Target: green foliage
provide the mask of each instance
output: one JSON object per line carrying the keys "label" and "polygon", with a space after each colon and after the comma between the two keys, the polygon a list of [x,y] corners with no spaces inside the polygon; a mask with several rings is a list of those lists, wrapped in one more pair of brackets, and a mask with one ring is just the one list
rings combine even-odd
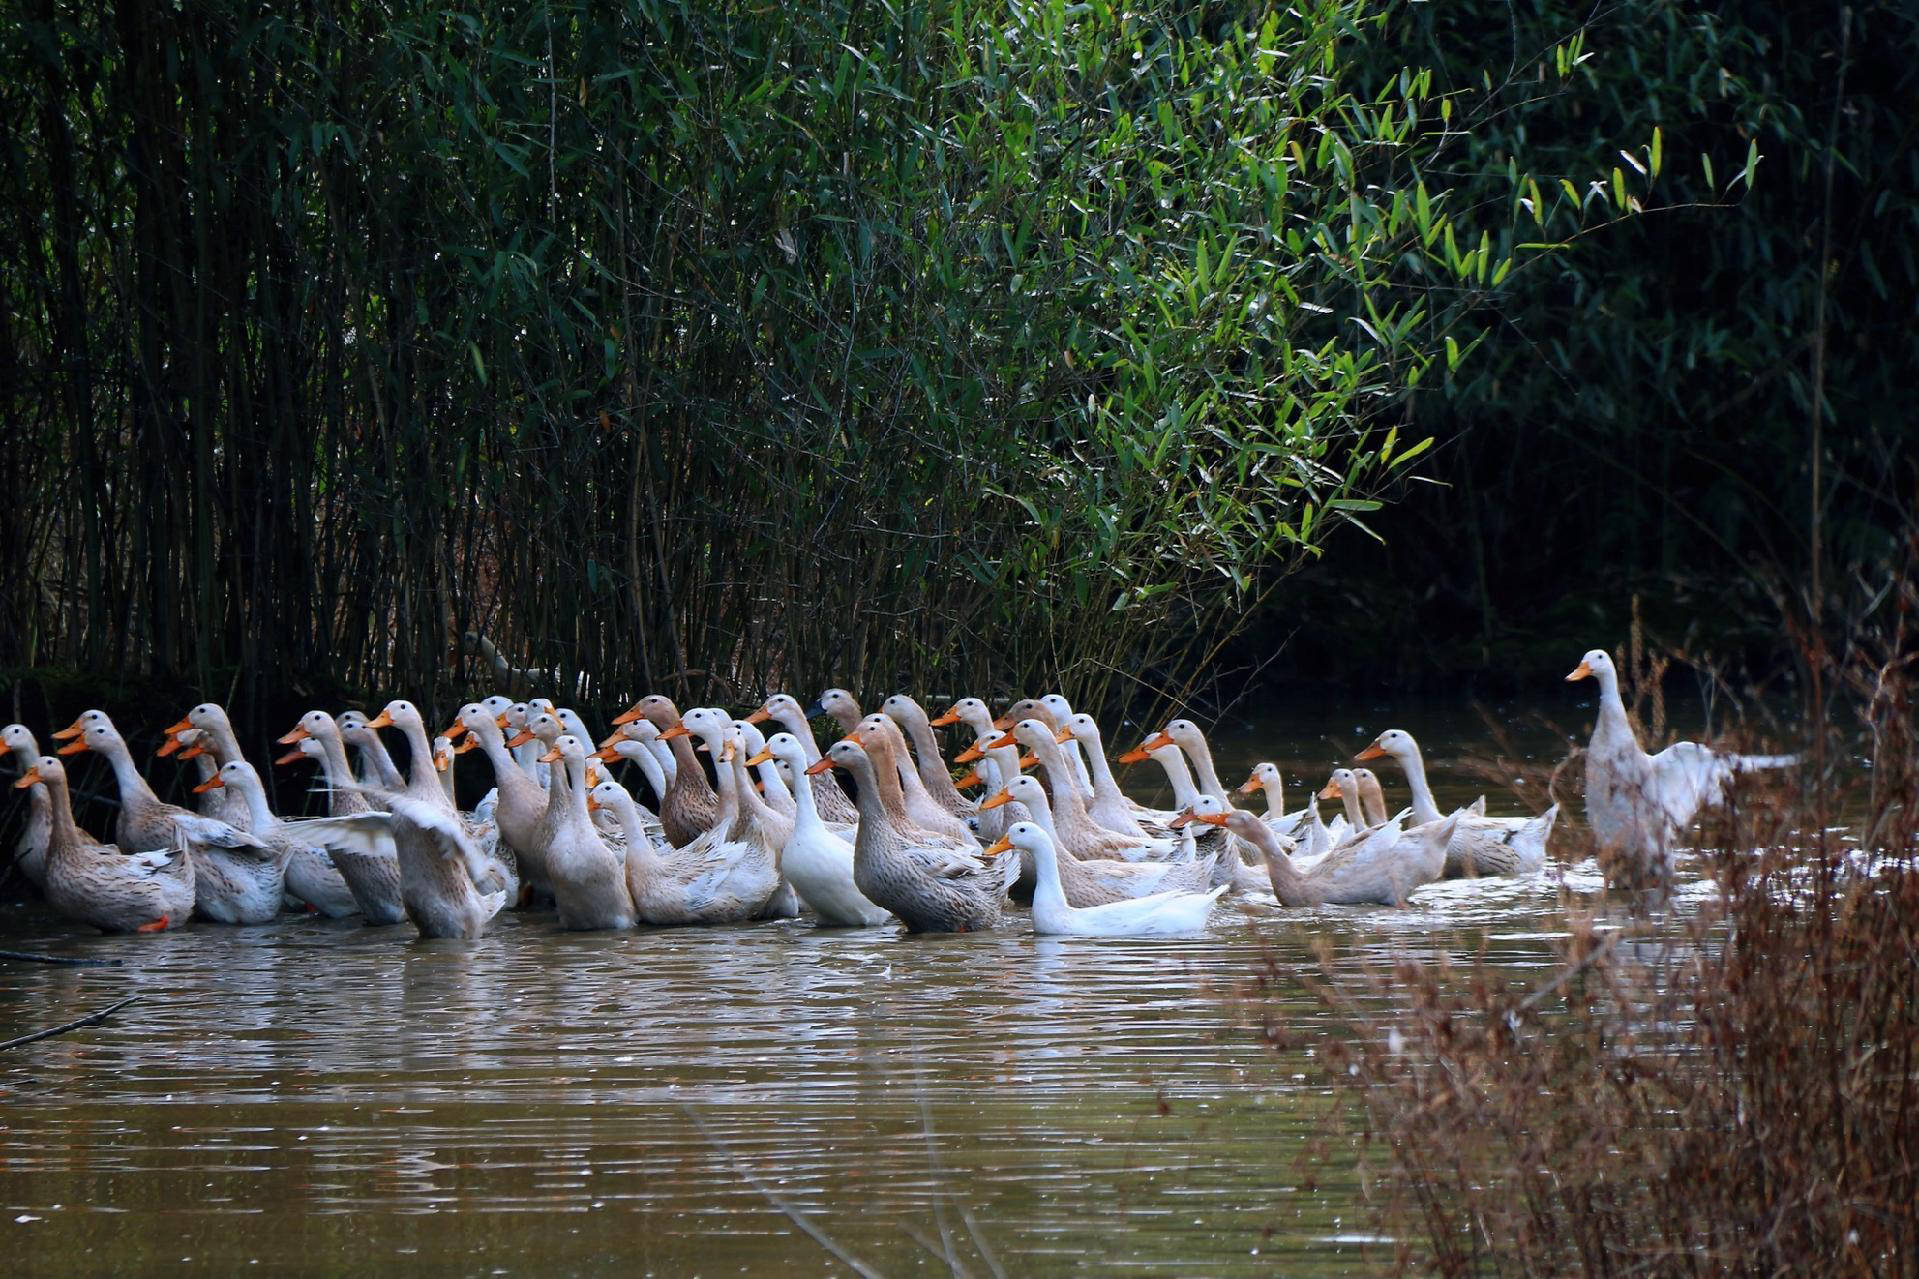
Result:
{"label": "green foliage", "polygon": [[1519,205],[1458,210],[1429,161],[1451,145],[1450,106],[1420,69],[1353,75],[1383,18],[1360,0],[1215,12],[1167,3],[713,6],[642,1],[624,8],[520,3],[470,13],[402,6],[103,8],[40,15],[7,45],[0,99],[43,128],[11,135],[6,166],[7,417],[22,426],[5,544],[7,661],[192,674],[237,666],[247,692],[381,686],[449,694],[472,683],[449,657],[462,631],[485,631],[520,663],[595,674],[602,697],[647,688],[739,698],[766,686],[1069,687],[1097,702],[1118,672],[1163,689],[1191,676],[1261,594],[1420,460],[1430,441],[1404,422],[1408,393],[1472,345],[1450,330],[1514,269]]}

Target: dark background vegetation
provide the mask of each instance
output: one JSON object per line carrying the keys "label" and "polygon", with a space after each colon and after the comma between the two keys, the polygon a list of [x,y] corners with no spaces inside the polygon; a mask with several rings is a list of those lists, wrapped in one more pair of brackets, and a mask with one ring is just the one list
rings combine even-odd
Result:
{"label": "dark background vegetation", "polygon": [[473,13],[342,4],[36,3],[0,36],[0,265],[6,293],[0,379],[9,460],[0,533],[0,657],[21,712],[152,701],[156,721],[193,694],[235,701],[244,720],[395,690],[444,703],[491,679],[458,644],[469,629],[598,703],[651,688],[739,703],[774,685],[993,691],[1059,681],[1094,704],[1250,679],[1509,689],[1559,674],[1582,649],[1622,638],[1635,596],[1660,642],[1765,668],[1795,666],[1787,628],[1838,629],[1873,611],[1915,483],[1905,394],[1919,365],[1915,20],[1905,5],[1513,5],[1047,6],[494,5]]}

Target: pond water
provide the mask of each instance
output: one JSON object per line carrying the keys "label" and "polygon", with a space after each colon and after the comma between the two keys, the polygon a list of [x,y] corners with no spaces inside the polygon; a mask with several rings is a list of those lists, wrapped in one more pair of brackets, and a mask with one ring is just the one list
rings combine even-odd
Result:
{"label": "pond water", "polygon": [[[1167,941],[1036,939],[1020,911],[1002,933],[913,939],[894,929],[827,933],[804,922],[610,935],[559,934],[547,914],[508,915],[479,943],[421,942],[410,930],[298,918],[255,929],[198,925],[156,937],[104,938],[78,931],[35,903],[0,907],[0,947],[119,960],[122,967],[62,968],[0,960],[0,1039],[72,1019],[132,993],[141,998],[106,1022],[0,1055],[0,1231],[13,1274],[340,1269],[385,1265],[461,1273],[733,1274],[790,1265],[809,1272],[949,1273],[1341,1274],[1377,1270],[1393,1243],[1367,1237],[1369,1215],[1317,1061],[1334,1024],[1305,986],[1325,942],[1343,969],[1452,952],[1522,969],[1548,966],[1568,908],[1592,902],[1599,882],[1589,862],[1532,879],[1431,885],[1406,909],[1279,910],[1269,899],[1223,904],[1205,936]],[[1478,716],[1455,709],[1341,718],[1274,710],[1219,730],[1222,775],[1235,785],[1257,757],[1278,757],[1291,784],[1397,722],[1425,739],[1442,801],[1461,802],[1487,788],[1448,762],[1488,736]],[[1269,1048],[1256,1028],[1267,1008],[1288,1028],[1288,1046]],[[1565,743],[1532,729],[1525,748],[1550,764]],[[1491,812],[1521,811],[1495,790]]]}

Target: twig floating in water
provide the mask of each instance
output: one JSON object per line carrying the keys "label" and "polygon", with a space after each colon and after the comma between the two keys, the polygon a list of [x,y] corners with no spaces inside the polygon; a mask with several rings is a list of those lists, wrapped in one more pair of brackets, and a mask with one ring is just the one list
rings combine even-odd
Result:
{"label": "twig floating in water", "polygon": [[706,1124],[691,1104],[684,1104],[683,1108],[707,1142],[722,1155],[736,1172],[796,1226],[832,1255],[864,1279],[882,1279],[880,1273],[848,1252],[812,1223],[811,1219],[789,1204],[763,1183],[734,1157],[730,1149]]}
{"label": "twig floating in water", "polygon": [[0,959],[71,966],[122,966],[122,961],[118,959],[104,959],[80,957],[70,957],[9,950],[0,950]]}
{"label": "twig floating in water", "polygon": [[113,1013],[138,999],[138,994],[125,998],[101,1010],[60,1026],[32,1033],[0,1043],[0,1051],[21,1046],[58,1035],[85,1026],[101,1022]]}

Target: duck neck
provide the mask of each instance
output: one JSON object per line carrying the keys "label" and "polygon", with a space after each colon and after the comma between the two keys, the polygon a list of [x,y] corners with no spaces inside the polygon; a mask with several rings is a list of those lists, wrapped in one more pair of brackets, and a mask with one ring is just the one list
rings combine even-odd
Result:
{"label": "duck neck", "polygon": [[1595,740],[1608,739],[1618,741],[1630,741],[1637,747],[1637,738],[1627,714],[1619,688],[1617,674],[1611,670],[1603,670],[1594,675],[1600,687],[1600,707],[1594,734]]}
{"label": "duck neck", "polygon": [[1439,820],[1440,815],[1428,781],[1421,752],[1415,743],[1396,757],[1407,778],[1412,797],[1414,824],[1422,825]]}
{"label": "duck neck", "polygon": [[408,787],[421,796],[438,796],[442,794],[439,774],[433,763],[431,745],[420,725],[409,723],[401,726],[401,732],[409,747],[409,766]]}
{"label": "duck neck", "polygon": [[274,828],[278,823],[278,818],[270,809],[262,787],[253,783],[228,788],[236,791],[249,812],[252,831],[257,834],[262,834]]}
{"label": "duck neck", "polygon": [[795,710],[783,709],[772,717],[780,727],[793,736],[800,745],[807,766],[817,762],[821,755],[810,724]]}
{"label": "duck neck", "polygon": [[1355,831],[1365,829],[1367,825],[1359,802],[1356,783],[1352,788],[1339,787],[1339,794],[1348,823]]}
{"label": "duck neck", "polygon": [[668,785],[665,773],[648,745],[643,742],[633,742],[631,752],[621,751],[621,756],[638,765],[657,802],[663,799]]}
{"label": "duck neck", "polygon": [[[1119,787],[1105,756],[1101,739],[1093,738],[1085,742],[1085,756],[1089,766],[1093,796],[1100,804],[1125,806],[1125,798]],[[1081,745],[1076,737],[1074,741],[1076,746]]]}
{"label": "duck neck", "polygon": [[1193,770],[1197,777],[1199,789],[1224,803],[1231,803],[1215,771],[1209,747],[1202,736],[1195,734],[1190,745],[1183,745],[1183,750],[1191,759]]}
{"label": "duck neck", "polygon": [[1151,753],[1151,757],[1160,764],[1166,774],[1175,798],[1175,808],[1182,811],[1192,808],[1199,796],[1184,756],[1177,747],[1168,745],[1159,747]]}
{"label": "duck neck", "polygon": [[1303,878],[1293,864],[1290,857],[1263,822],[1252,824],[1242,836],[1259,850],[1266,864],[1270,883],[1281,906],[1295,907],[1319,904],[1322,897]]}
{"label": "duck neck", "polygon": [[947,770],[930,722],[918,706],[913,704],[899,722],[912,743],[915,754],[919,779],[931,796],[937,797],[943,807],[951,809],[961,805],[962,799]]}
{"label": "duck neck", "polygon": [[1076,829],[1089,821],[1079,786],[1079,778],[1058,743],[1042,740],[1035,744],[1034,749],[1050,783],[1051,801],[1056,811],[1056,820]]}
{"label": "duck neck", "polygon": [[1031,820],[1043,830],[1056,846],[1060,843],[1060,838],[1055,824],[1051,805],[1042,793],[1033,802],[1015,801],[1026,810]]}
{"label": "duck neck", "polygon": [[138,770],[126,745],[118,742],[104,753],[107,757],[114,772],[120,793],[123,808],[136,801],[159,803],[158,797]]}
{"label": "duck neck", "polygon": [[1033,850],[1035,878],[1033,905],[1041,909],[1062,910],[1068,907],[1060,874],[1058,845],[1050,836]]}
{"label": "duck neck", "polygon": [[[711,800],[716,793],[713,786],[708,783],[705,773],[693,748],[690,735],[682,734],[671,739],[669,744],[675,760],[676,768],[671,788],[700,799]],[[724,770],[716,769],[716,774],[722,774]]]}
{"label": "duck neck", "polygon": [[644,867],[650,867],[658,863],[659,854],[644,826],[636,804],[629,795],[622,793],[615,796],[610,805],[625,835],[626,843],[626,856],[629,862],[637,861]]}
{"label": "duck neck", "polygon": [[354,784],[354,778],[346,756],[344,744],[340,737],[323,731],[317,738],[321,747],[320,768],[330,791],[343,791]]}
{"label": "duck neck", "polygon": [[[810,778],[806,777],[804,770],[808,765],[804,761],[804,744],[801,738],[800,759],[794,771],[799,781],[791,788],[795,807],[795,830],[816,833],[823,832],[825,828],[819,813]],[[790,765],[795,762],[790,755],[787,758]]]}
{"label": "duck neck", "polygon": [[62,856],[83,842],[93,842],[77,825],[71,810],[70,791],[63,777],[58,782],[43,780],[37,788],[47,795],[51,821],[48,857]]}

